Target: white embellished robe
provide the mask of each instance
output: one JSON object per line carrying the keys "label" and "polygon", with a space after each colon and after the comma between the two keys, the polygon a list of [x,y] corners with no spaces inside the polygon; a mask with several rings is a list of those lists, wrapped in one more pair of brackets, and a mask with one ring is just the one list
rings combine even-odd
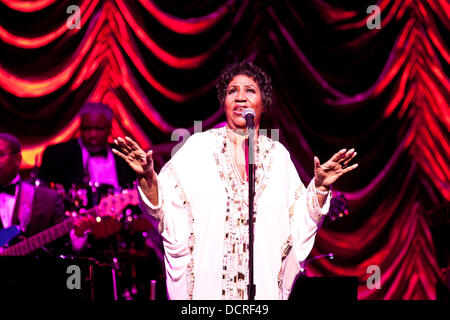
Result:
{"label": "white embellished robe", "polygon": [[[158,176],[159,203],[155,206],[145,196],[139,188],[141,209],[156,223],[162,236],[165,253],[166,281],[169,299],[247,299],[248,269],[248,184],[241,182],[233,170],[227,150],[231,143],[227,142],[226,127],[193,134],[162,169]],[[254,281],[256,288],[255,299],[288,299],[292,286],[313,246],[316,233],[328,211],[330,200],[330,195],[321,209],[315,193],[314,180],[306,189],[301,181],[287,151],[283,145],[259,134],[257,145],[256,169],[254,240]]]}

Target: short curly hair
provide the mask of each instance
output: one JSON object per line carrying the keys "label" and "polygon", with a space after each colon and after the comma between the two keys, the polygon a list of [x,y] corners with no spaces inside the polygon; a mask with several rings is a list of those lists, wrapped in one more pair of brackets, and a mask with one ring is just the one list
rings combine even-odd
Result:
{"label": "short curly hair", "polygon": [[251,78],[258,84],[261,94],[263,105],[263,110],[265,111],[271,106],[272,102],[272,92],[271,79],[261,68],[257,66],[253,63],[249,61],[244,61],[229,65],[222,71],[219,77],[217,85],[216,85],[219,103],[223,108],[225,100],[228,86],[235,76],[239,75],[243,75],[247,76]]}

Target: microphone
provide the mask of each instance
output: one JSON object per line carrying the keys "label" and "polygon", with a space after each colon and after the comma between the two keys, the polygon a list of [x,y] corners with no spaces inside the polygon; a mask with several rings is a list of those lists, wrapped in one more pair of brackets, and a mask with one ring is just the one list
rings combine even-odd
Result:
{"label": "microphone", "polygon": [[251,108],[245,108],[242,113],[242,117],[245,119],[247,128],[250,129],[254,129],[255,126],[254,121],[255,115],[256,115],[255,111]]}
{"label": "microphone", "polygon": [[254,144],[255,112],[252,108],[245,108],[242,112],[242,116],[246,122],[248,137],[248,209],[249,221],[248,225],[249,233],[248,243],[249,261],[248,265],[249,273],[248,296],[249,300],[255,300],[256,286],[254,282],[254,227],[253,223],[254,211],[255,179],[255,165]]}
{"label": "microphone", "polygon": [[316,256],[310,259],[306,260],[305,265],[305,266],[311,262],[312,261],[322,258],[326,257],[330,260],[333,260],[334,258],[334,253],[326,253],[328,254],[324,254]]}
{"label": "microphone", "polygon": [[328,253],[316,256],[312,258],[306,260],[303,267],[304,269],[303,274],[306,275],[306,266],[311,262],[318,259],[324,258],[328,258],[328,260],[333,260],[335,256],[334,253],[330,252],[331,253]]}

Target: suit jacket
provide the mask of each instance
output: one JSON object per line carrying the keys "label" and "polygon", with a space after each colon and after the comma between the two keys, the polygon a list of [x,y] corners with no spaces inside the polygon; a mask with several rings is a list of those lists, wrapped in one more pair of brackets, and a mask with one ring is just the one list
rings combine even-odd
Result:
{"label": "suit jacket", "polygon": [[[30,221],[25,231],[24,236],[29,237],[65,220],[64,208],[62,199],[57,192],[45,187],[37,187],[35,190],[32,202]],[[21,195],[23,188],[23,182],[21,181],[19,185],[19,189],[13,213],[12,223],[16,225],[20,225],[19,216],[19,211]]]}
{"label": "suit jacket", "polygon": [[[44,151],[41,164],[38,175],[39,179],[47,183],[53,182],[64,185],[65,189],[68,190],[72,184],[82,185],[84,172],[83,166],[82,151],[77,139],[73,139],[66,142],[50,146]],[[123,159],[115,155],[114,156],[119,185],[122,187],[130,187],[136,177],[135,173]]]}
{"label": "suit jacket", "polygon": [[[34,188],[32,185],[24,186],[26,182],[20,181],[17,196],[13,210],[12,221],[13,225],[21,226],[21,237],[17,237],[8,242],[11,246],[21,241],[23,237],[27,238],[47,229],[65,220],[64,208],[62,198],[57,192],[45,187]],[[46,255],[49,253],[55,255],[61,253],[68,242],[69,237],[63,237],[47,244],[46,251],[41,250],[31,253],[31,255],[39,255],[43,253]],[[0,220],[0,229],[4,228]]]}

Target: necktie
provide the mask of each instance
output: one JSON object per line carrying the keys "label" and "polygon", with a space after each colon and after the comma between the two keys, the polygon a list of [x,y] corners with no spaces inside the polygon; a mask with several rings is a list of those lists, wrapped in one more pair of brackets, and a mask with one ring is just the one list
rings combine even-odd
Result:
{"label": "necktie", "polygon": [[89,151],[89,153],[90,157],[97,156],[107,157],[107,149],[101,149],[103,150],[95,151]]}

